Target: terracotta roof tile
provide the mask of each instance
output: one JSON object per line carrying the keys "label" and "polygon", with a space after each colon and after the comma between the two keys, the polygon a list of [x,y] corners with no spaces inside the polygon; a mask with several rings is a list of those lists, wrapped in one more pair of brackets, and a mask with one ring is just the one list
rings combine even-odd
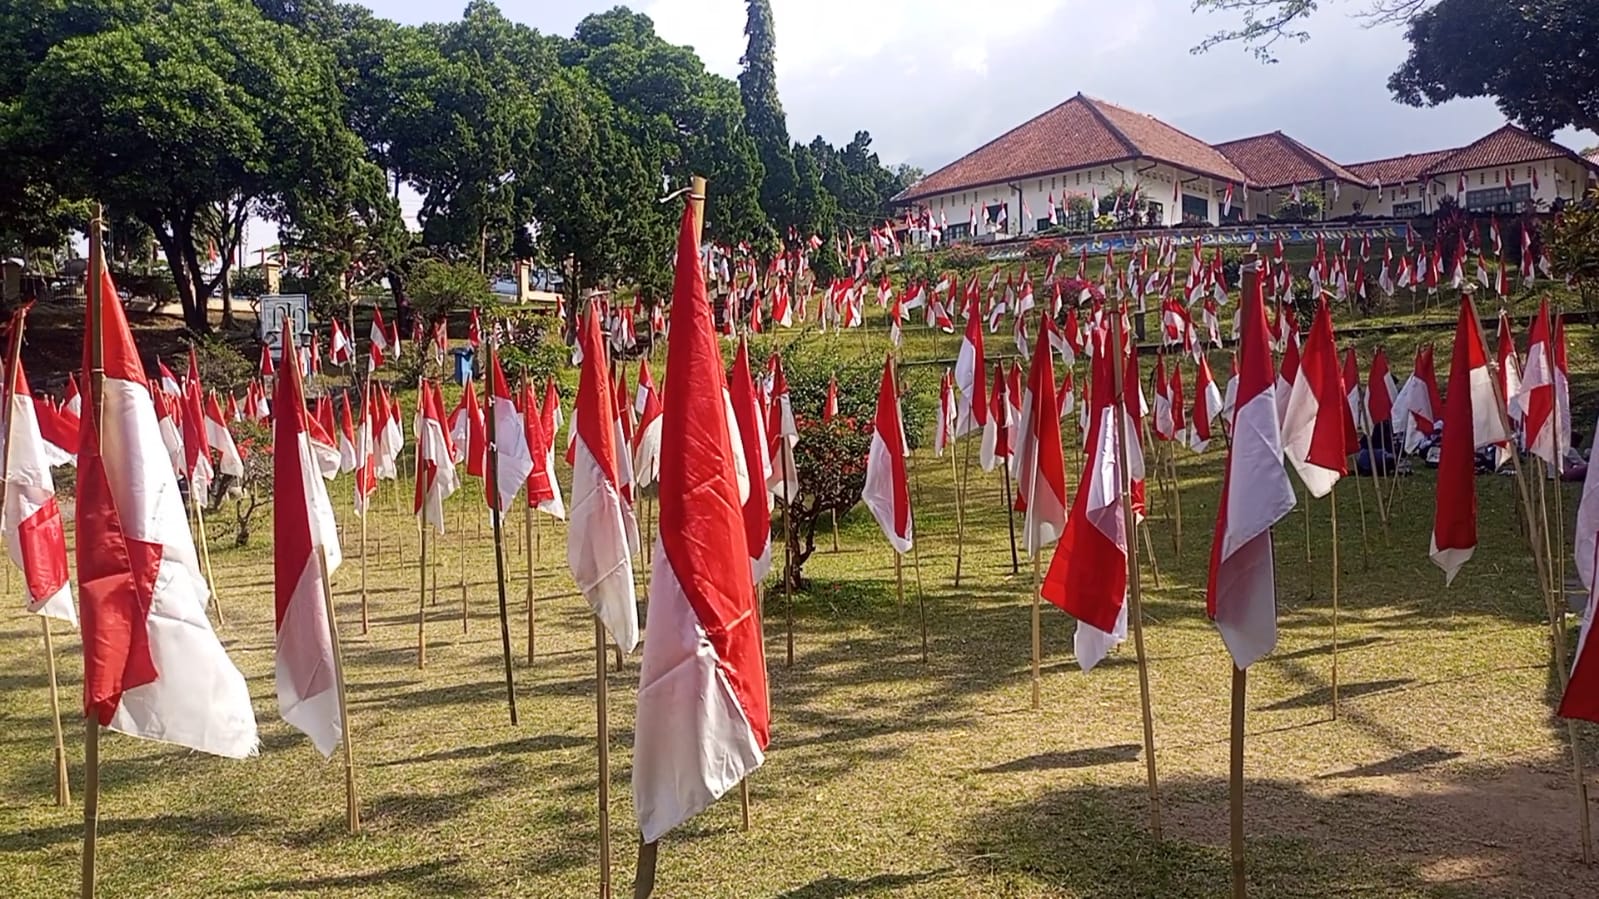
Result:
{"label": "terracotta roof tile", "polygon": [[1268,133],[1218,144],[1214,147],[1241,170],[1255,186],[1273,188],[1326,180],[1339,180],[1367,187],[1370,182],[1280,131]]}
{"label": "terracotta roof tile", "polygon": [[1576,157],[1567,148],[1535,136],[1516,126],[1507,124],[1499,129],[1455,151],[1429,168],[1432,173],[1439,173],[1529,163],[1553,158]]}
{"label": "terracotta roof tile", "polygon": [[1158,120],[1115,105],[1078,94],[923,178],[895,199],[905,201],[1055,172],[1108,164],[1140,157],[1154,159],[1204,175],[1241,182],[1245,177],[1231,162],[1208,145]]}
{"label": "terracotta roof tile", "polygon": [[1417,181],[1438,162],[1456,152],[1452,148],[1350,164],[1348,168],[1358,176],[1380,184],[1399,184]]}

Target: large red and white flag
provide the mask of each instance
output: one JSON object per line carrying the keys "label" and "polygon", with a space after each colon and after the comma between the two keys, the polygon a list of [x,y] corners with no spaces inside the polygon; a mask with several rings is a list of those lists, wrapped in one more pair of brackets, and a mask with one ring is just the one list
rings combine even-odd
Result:
{"label": "large red and white flag", "polygon": [[747,342],[741,339],[736,352],[732,371],[728,379],[729,399],[733,413],[735,453],[742,458],[747,485],[741,493],[745,538],[752,580],[755,584],[763,581],[771,567],[771,522],[770,497],[765,485],[768,476],[765,426],[748,357]]}
{"label": "large red and white flag", "polygon": [[1127,634],[1128,545],[1123,494],[1132,480],[1142,476],[1130,455],[1124,471],[1119,443],[1123,430],[1132,430],[1125,404],[1116,402],[1113,385],[1115,365],[1121,364],[1121,353],[1102,332],[1095,335],[1088,403],[1087,452],[1083,472],[1060,540],[1041,587],[1041,596],[1077,619],[1073,651],[1083,671],[1092,670]]}
{"label": "large red and white flag", "polygon": [[310,446],[300,370],[293,362],[293,339],[286,329],[283,337],[282,360],[273,398],[279,413],[273,421],[274,502],[273,507],[273,541],[276,633],[275,674],[279,711],[285,721],[306,734],[325,757],[333,754],[345,729],[339,709],[334,647],[323,582],[337,570],[342,560],[333,510]]}
{"label": "large red and white flag", "polygon": [[775,352],[768,360],[768,372],[771,382],[771,396],[765,423],[769,472],[766,485],[773,498],[788,501],[799,497],[800,487],[795,458],[795,451],[799,438],[788,385],[781,359]]}
{"label": "large red and white flag", "polygon": [[660,524],[649,592],[650,619],[640,672],[633,759],[634,804],[643,842],[654,842],[723,795],[762,764],[769,739],[769,708],[765,660],[752,583],[746,574],[742,518],[725,378],[698,256],[692,213],[686,209],[679,237],[663,419],[663,449],[660,472]]}
{"label": "large red and white flag", "polygon": [[[9,404],[9,430],[4,439],[7,466],[4,485],[3,516],[0,520],[10,559],[23,574],[27,611],[63,620],[76,627],[79,619],[72,601],[63,522],[37,417],[36,407],[20,359],[6,393]],[[11,321],[12,334],[22,327],[25,310],[13,314]]]}
{"label": "large red and white flag", "polygon": [[1285,454],[1313,497],[1324,497],[1347,472],[1347,453],[1355,432],[1339,366],[1329,305],[1321,298],[1290,393],[1282,435]]}
{"label": "large red and white flag", "polygon": [[[1583,614],[1577,647],[1570,676],[1558,708],[1558,714],[1562,717],[1599,722],[1599,644],[1591,639],[1596,606],[1596,597],[1591,578],[1594,565],[1592,535],[1591,529],[1588,535],[1590,539],[1584,546],[1582,533],[1579,529],[1578,553],[1587,552],[1587,602]],[[1599,466],[1589,467],[1588,481],[1592,481]],[[1584,499],[1587,506],[1588,492],[1585,484]],[[1584,568],[1579,554],[1579,573]]]}
{"label": "large red and white flag", "polygon": [[1242,331],[1237,361],[1239,372],[1230,444],[1212,546],[1207,593],[1207,614],[1216,624],[1237,668],[1243,669],[1271,652],[1277,637],[1275,572],[1271,528],[1296,505],[1296,497],[1283,464],[1283,448],[1259,271],[1245,271],[1242,304]]}
{"label": "large red and white flag", "polygon": [[1475,485],[1475,451],[1508,439],[1495,395],[1495,389],[1475,310],[1469,296],[1463,296],[1455,335],[1448,394],[1445,404],[1436,493],[1436,501],[1430,557],[1445,572],[1446,584],[1451,582],[1462,565],[1472,556],[1476,543],[1477,499]]}
{"label": "large red and white flag", "polygon": [[533,470],[535,462],[528,440],[522,413],[518,412],[503,371],[499,355],[491,349],[489,414],[493,419],[497,465],[491,478],[485,478],[485,500],[502,514],[511,509],[513,500]]}
{"label": "large red and white flag", "polygon": [[638,530],[631,507],[624,497],[618,455],[625,447],[619,442],[612,386],[606,371],[606,354],[597,312],[589,309],[578,331],[583,356],[577,397],[573,412],[573,477],[567,559],[576,584],[623,653],[631,653],[638,643],[638,622],[631,556],[637,552]]}
{"label": "large red and white flag", "polygon": [[85,711],[111,730],[240,759],[257,751],[257,728],[247,684],[212,631],[204,610],[209,596],[139,358],[109,273],[102,270],[98,315],[102,328],[99,351],[86,340],[82,367],[89,372],[102,371],[100,415],[85,415],[80,435],[76,514],[77,565],[84,654]]}
{"label": "large red and white flag", "polygon": [[906,462],[908,451],[890,357],[886,359],[880,383],[862,499],[893,548],[899,553],[910,552],[913,542],[912,523]]}
{"label": "large red and white flag", "polygon": [[658,392],[646,360],[640,359],[634,402],[634,412],[639,416],[632,449],[635,478],[638,486],[641,490],[651,485],[658,479],[661,442],[661,422],[662,408]]}
{"label": "large red and white flag", "polygon": [[[1596,564],[1596,555],[1599,551],[1599,465],[1590,465],[1586,473],[1576,518],[1573,560],[1581,582],[1586,589],[1592,591]],[[1591,616],[1594,607],[1590,591],[1590,596],[1587,615]]]}
{"label": "large red and white flag", "polygon": [[1017,484],[1016,508],[1023,512],[1023,547],[1030,557],[1057,542],[1066,526],[1066,494],[1063,451],[1058,403],[1056,399],[1050,339],[1054,323],[1045,316],[1036,341],[1019,419],[1016,451],[1011,458]]}
{"label": "large red and white flag", "polygon": [[458,489],[460,484],[455,465],[455,451],[442,414],[442,399],[438,385],[425,380],[420,387],[415,428],[417,442],[416,457],[416,483],[413,510],[426,525],[431,525],[438,535],[445,532],[444,501]]}

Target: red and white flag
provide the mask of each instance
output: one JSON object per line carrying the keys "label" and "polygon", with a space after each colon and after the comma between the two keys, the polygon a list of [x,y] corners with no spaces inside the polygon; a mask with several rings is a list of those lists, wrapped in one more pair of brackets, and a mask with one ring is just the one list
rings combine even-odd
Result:
{"label": "red and white flag", "polygon": [[217,472],[241,480],[244,475],[243,460],[235,441],[228,427],[227,420],[214,392],[207,394],[205,410],[205,429],[208,448],[218,454]]}
{"label": "red and white flag", "polygon": [[[6,393],[9,404],[9,431],[3,439],[7,460],[1,528],[4,533],[10,559],[23,574],[27,610],[78,625],[77,613],[72,601],[63,522],[38,421],[35,402],[19,359]],[[12,314],[12,340],[17,340],[26,313],[25,309]]]}
{"label": "red and white flag", "polygon": [[1584,618],[1584,635],[1581,641],[1586,642],[1586,629],[1594,611],[1592,592],[1595,579],[1596,555],[1599,551],[1599,465],[1590,465],[1587,470],[1576,518],[1573,560],[1581,583],[1589,592],[1589,599]]}
{"label": "red and white flag", "polygon": [[1023,397],[1017,436],[1017,448],[1011,460],[1017,484],[1016,509],[1023,512],[1023,546],[1029,558],[1056,543],[1066,526],[1066,493],[1059,407],[1056,397],[1049,331],[1053,329],[1053,322],[1045,316],[1036,343]]}
{"label": "red and white flag", "polygon": [[1519,403],[1519,396],[1521,392],[1521,361],[1515,345],[1508,313],[1501,309],[1498,326],[1498,373],[1500,381],[1500,393],[1506,402],[1508,416],[1514,425],[1522,420],[1522,413]]}
{"label": "red and white flag", "polygon": [[332,365],[348,365],[353,361],[354,355],[353,347],[348,337],[344,332],[337,317],[331,320],[331,334],[329,344],[329,360]]}
{"label": "red and white flag", "polygon": [[1445,574],[1446,584],[1451,582],[1460,568],[1472,555],[1476,544],[1477,499],[1475,485],[1475,451],[1508,439],[1495,395],[1495,389],[1474,307],[1469,296],[1463,296],[1455,336],[1448,395],[1443,408],[1444,422],[1437,479],[1436,502],[1430,556]]}
{"label": "red and white flag", "polygon": [[578,331],[583,356],[578,393],[573,412],[573,478],[567,560],[577,586],[624,654],[631,653],[638,643],[638,627],[632,561],[638,542],[637,525],[630,504],[624,499],[618,452],[625,448],[618,439],[611,384],[606,371],[606,355],[597,312],[589,308]]}
{"label": "red and white flag", "polygon": [[355,471],[362,463],[357,447],[357,439],[354,422],[354,417],[348,393],[343,393],[341,397],[339,428],[337,439],[340,458],[340,473]]}
{"label": "red and white flag", "polygon": [[749,360],[746,340],[740,340],[729,379],[729,399],[733,413],[735,452],[743,459],[742,469],[747,480],[741,494],[746,546],[753,584],[763,581],[771,567],[771,521],[770,496],[765,486],[769,474],[764,422]]}
{"label": "red and white flag", "polygon": [[773,498],[791,501],[799,496],[800,486],[795,459],[795,451],[799,438],[788,385],[781,359],[775,352],[768,360],[768,371],[771,381],[771,397],[765,424],[767,447],[769,457],[767,487]]}
{"label": "red and white flag", "polygon": [[881,378],[862,499],[895,551],[902,554],[910,551],[913,543],[912,523],[906,462],[908,451],[890,357],[886,360]]}
{"label": "red and white flag", "polygon": [[1041,596],[1077,619],[1073,651],[1082,670],[1091,671],[1127,634],[1128,543],[1123,495],[1132,481],[1142,477],[1142,455],[1129,452],[1125,471],[1119,441],[1124,432],[1131,436],[1131,423],[1124,403],[1117,402],[1113,389],[1114,366],[1121,363],[1121,348],[1113,346],[1102,331],[1094,336],[1090,390],[1085,464],[1064,530],[1041,587]]}
{"label": "red and white flag", "polygon": [[449,420],[451,441],[454,451],[453,459],[458,464],[465,461],[468,475],[481,478],[484,474],[484,457],[486,453],[486,430],[482,409],[477,400],[474,381],[469,380],[463,389],[456,408],[452,411]]}
{"label": "red and white flag", "polygon": [[976,294],[971,294],[968,306],[968,314],[963,340],[959,348],[955,369],[955,382],[958,393],[959,405],[956,435],[963,436],[975,430],[982,432],[984,444],[991,447],[994,438],[988,408],[988,394],[979,302]]}
{"label": "red and white flag", "polygon": [[822,411],[822,422],[828,423],[839,414],[837,379],[836,375],[830,377]]}
{"label": "red and white flag", "polygon": [[1546,299],[1542,303],[1531,327],[1526,364],[1516,402],[1523,415],[1526,449],[1550,466],[1555,466],[1559,457],[1570,448],[1570,413],[1569,392],[1563,370],[1563,335],[1552,328]]}
{"label": "red and white flag", "polygon": [[[210,459],[203,395],[195,352],[191,346],[189,357],[189,367],[184,386],[180,417],[185,455],[184,473],[188,482],[191,501],[202,504],[208,503],[210,485],[216,475]],[[267,348],[262,347],[263,359],[269,358]]]}
{"label": "red and white flag", "polygon": [[1403,448],[1406,453],[1415,452],[1435,431],[1437,416],[1443,411],[1435,375],[1433,351],[1429,344],[1418,348],[1414,369],[1393,403],[1393,424],[1396,431],[1404,436]]}
{"label": "red and white flag", "polygon": [[494,423],[494,446],[497,465],[485,483],[485,498],[492,508],[503,514],[511,509],[516,495],[531,473],[535,463],[528,440],[522,413],[518,412],[503,371],[499,355],[491,348],[489,413]]}
{"label": "red and white flag", "polygon": [[325,758],[335,752],[344,730],[338,700],[333,633],[324,596],[324,579],[331,578],[342,560],[333,510],[312,454],[299,367],[293,364],[294,339],[286,328],[283,336],[281,374],[275,386],[275,406],[280,410],[273,424],[273,546],[276,632],[275,675],[279,711],[285,721],[307,735]]}
{"label": "red and white flag", "polygon": [[1346,403],[1349,409],[1351,421],[1357,432],[1357,445],[1358,443],[1358,432],[1370,432],[1370,423],[1364,420],[1364,415],[1357,357],[1354,347],[1348,347],[1345,352],[1342,379]]}
{"label": "red and white flag", "polygon": [[1380,346],[1375,352],[1368,374],[1365,395],[1365,411],[1369,434],[1374,433],[1377,423],[1382,422],[1389,422],[1391,427],[1397,427],[1395,422],[1396,402],[1398,392],[1396,383],[1391,373],[1385,351]]}
{"label": "red and white flag", "polygon": [[1283,447],[1259,271],[1244,272],[1242,332],[1237,361],[1239,371],[1231,440],[1213,539],[1207,591],[1207,614],[1216,624],[1237,668],[1244,669],[1272,651],[1277,637],[1275,572],[1271,528],[1295,506],[1296,497],[1283,464]]}
{"label": "red and white flag", "polygon": [[686,208],[679,236],[674,293],[674,333],[669,341],[660,476],[660,524],[649,592],[650,621],[640,671],[633,759],[634,804],[643,842],[653,842],[710,805],[761,765],[769,739],[769,708],[765,661],[753,587],[747,575],[738,483],[728,410],[728,390],[698,257],[692,213]]}
{"label": "red and white flag", "polygon": [[942,458],[944,451],[953,442],[955,424],[957,416],[957,403],[952,372],[947,368],[941,379],[939,405],[937,416],[934,426],[933,446],[935,457]]}
{"label": "red and white flag", "polygon": [[649,486],[657,480],[659,467],[661,444],[661,423],[662,407],[657,389],[646,360],[640,359],[634,402],[634,410],[639,419],[632,450],[635,479],[640,490]]}
{"label": "red and white flag", "polygon": [[378,467],[374,427],[381,428],[375,421],[377,410],[374,406],[371,385],[368,381],[362,405],[361,423],[356,437],[355,452],[354,506],[357,514],[364,517],[371,497],[377,489]]}
{"label": "red and white flag", "polygon": [[535,461],[526,481],[526,499],[529,506],[563,520],[566,515],[554,467],[555,455],[547,427],[530,382],[524,380],[521,389],[522,404],[525,411],[523,416],[524,432],[530,455]]}
{"label": "red and white flag", "polygon": [[100,415],[85,415],[80,437],[76,514],[77,564],[84,664],[85,710],[106,727],[133,736],[173,743],[213,754],[241,758],[257,752],[257,730],[248,686],[212,631],[205,609],[209,596],[139,358],[108,271],[102,270],[98,315],[102,328],[99,352],[87,341],[84,348],[83,370],[102,368]]}
{"label": "red and white flag", "polygon": [[445,533],[444,501],[459,488],[459,477],[455,467],[455,450],[444,420],[440,390],[434,382],[424,381],[420,387],[415,432],[417,441],[416,458],[416,481],[413,512],[422,519],[424,526],[431,525],[437,534]]}
{"label": "red and white flag", "polygon": [[983,472],[992,471],[996,465],[1011,458],[1011,440],[1014,423],[1013,409],[1008,397],[1008,385],[1001,362],[996,361],[992,374],[992,390],[988,407],[988,422],[983,431],[983,439],[979,449],[979,462]]}
{"label": "red and white flag", "polygon": [[158,358],[159,386],[161,391],[171,397],[176,398],[181,397],[182,390],[177,378],[164,362]]}
{"label": "red and white flag", "polygon": [[1194,400],[1189,440],[1190,449],[1196,453],[1205,452],[1213,435],[1213,423],[1222,412],[1223,397],[1215,382],[1205,354],[1200,354],[1198,359]]}
{"label": "red and white flag", "polygon": [[1354,427],[1338,362],[1329,305],[1321,298],[1290,393],[1282,434],[1285,455],[1293,465],[1312,496],[1321,498],[1331,491],[1339,479],[1348,473],[1347,454],[1354,437]]}

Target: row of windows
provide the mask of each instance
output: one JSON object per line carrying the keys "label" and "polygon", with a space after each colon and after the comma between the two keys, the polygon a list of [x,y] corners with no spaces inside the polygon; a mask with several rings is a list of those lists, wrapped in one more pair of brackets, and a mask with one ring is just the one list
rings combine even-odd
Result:
{"label": "row of windows", "polygon": [[[1087,172],[1076,172],[1069,175],[1050,177],[1047,187],[1048,191],[1065,190],[1071,187],[1080,188],[1089,188],[1102,187],[1108,192],[1116,185],[1107,177],[1107,170],[1100,169]],[[939,197],[938,208],[943,209],[948,207],[963,208],[982,203],[992,203],[992,199],[980,200],[981,193],[977,192],[963,193],[957,199],[952,196]],[[1044,179],[1037,179],[1035,192],[1044,192],[1046,188]],[[1171,184],[1170,179],[1156,178],[1158,184]]]}

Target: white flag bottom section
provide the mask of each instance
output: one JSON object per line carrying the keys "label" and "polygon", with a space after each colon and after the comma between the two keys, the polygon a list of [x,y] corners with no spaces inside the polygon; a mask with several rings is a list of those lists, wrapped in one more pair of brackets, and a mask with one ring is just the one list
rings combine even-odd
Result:
{"label": "white flag bottom section", "polygon": [[[314,557],[306,567],[295,589],[296,597],[289,605],[277,634],[278,649],[275,665],[275,676],[280,713],[285,721],[307,735],[324,757],[330,757],[336,750],[342,734],[342,722],[339,716],[336,678],[318,562]],[[312,658],[290,659],[290,652],[310,654]],[[295,683],[297,679],[305,681],[304,685]]]}
{"label": "white flag bottom section", "polygon": [[1090,671],[1106,657],[1110,651],[1126,640],[1128,608],[1125,600],[1118,614],[1113,631],[1108,633],[1080,620],[1077,622],[1073,640],[1074,652],[1081,670],[1085,672]]}
{"label": "white flag bottom section", "polygon": [[657,539],[654,552],[662,562],[652,573],[649,601],[650,614],[640,674],[633,759],[634,803],[643,840],[652,843],[686,820],[701,812],[764,763],[764,756],[752,728],[664,552],[662,543]]}
{"label": "white flag bottom section", "polygon": [[1430,540],[1429,555],[1431,559],[1444,573],[1446,577],[1446,587],[1450,585],[1460,569],[1473,555],[1475,547],[1439,549],[1436,543],[1436,534]]}
{"label": "white flag bottom section", "polygon": [[624,507],[619,491],[607,479],[585,443],[579,439],[575,457],[568,543],[568,561],[576,584],[624,654],[631,654],[638,644],[638,626],[631,555],[631,550],[637,543],[636,525]]}

